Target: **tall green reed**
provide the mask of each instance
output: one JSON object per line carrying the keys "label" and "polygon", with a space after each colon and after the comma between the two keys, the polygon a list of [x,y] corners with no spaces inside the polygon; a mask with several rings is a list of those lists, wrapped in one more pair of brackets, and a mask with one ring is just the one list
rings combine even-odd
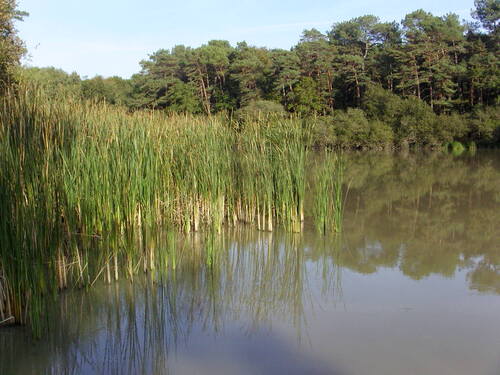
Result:
{"label": "tall green reed", "polygon": [[319,161],[320,165],[315,171],[313,177],[313,215],[316,227],[320,233],[325,234],[328,232],[340,232],[342,227],[343,205],[343,192],[344,172],[345,164],[342,156],[329,151],[325,151],[323,158]]}
{"label": "tall green reed", "polygon": [[[156,227],[186,233],[206,230],[220,233],[224,225],[253,224],[261,231],[272,231],[276,224],[293,231],[300,231],[304,217],[306,159],[308,154],[307,129],[299,119],[264,118],[246,122],[243,126],[235,126],[223,117],[200,117],[149,112],[128,113],[126,110],[102,104],[48,96],[40,90],[27,88],[15,94],[6,95],[0,102],[0,258],[1,313],[13,316],[17,322],[38,327],[44,302],[62,288],[90,286],[100,279],[109,282],[122,276],[132,278],[137,272],[152,270],[159,264],[175,263],[177,252],[173,249],[171,257],[158,257],[149,241]],[[341,200],[333,200],[328,205],[341,204]]]}

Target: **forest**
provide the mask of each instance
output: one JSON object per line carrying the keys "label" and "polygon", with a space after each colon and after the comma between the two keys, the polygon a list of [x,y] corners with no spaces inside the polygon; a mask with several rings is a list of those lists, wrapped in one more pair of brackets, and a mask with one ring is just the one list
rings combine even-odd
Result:
{"label": "forest", "polygon": [[330,30],[324,33],[314,29],[304,31],[298,42],[291,50],[256,47],[243,42],[232,47],[228,41],[214,40],[196,48],[180,45],[156,51],[140,62],[141,71],[128,79],[117,77],[81,77],[76,73],[69,74],[57,68],[18,67],[24,48],[16,33],[13,22],[27,15],[17,10],[15,1],[2,1],[0,78],[3,87],[20,80],[35,82],[46,91],[125,106],[132,111],[146,109],[206,115],[223,113],[237,119],[257,114],[314,118],[317,123],[314,139],[315,144],[353,148],[378,148],[390,145],[419,145],[435,147],[455,140],[490,145],[498,144],[500,140],[498,102],[500,83],[498,47],[500,6],[498,0],[475,0],[474,22],[461,21],[455,13],[437,17],[420,9],[407,15],[399,22],[381,22],[377,16],[368,15],[333,24]]}
{"label": "forest", "polygon": [[48,90],[123,106],[132,111],[146,109],[201,115],[226,114],[235,119],[257,114],[314,118],[318,125],[314,136],[315,144],[351,148],[380,148],[389,145],[416,145],[436,147],[451,141],[474,142],[485,145],[495,145],[500,141],[498,102],[500,85],[499,30],[500,2],[496,0],[476,0],[472,15],[474,22],[461,21],[456,14],[436,16],[421,9],[406,15],[401,22],[381,22],[377,16],[368,15],[333,24],[330,30],[323,32],[314,29],[304,30],[297,44],[289,50],[257,47],[241,42],[234,46],[223,40],[213,40],[197,48],[180,45],[156,51],[140,62],[141,70],[129,79],[118,77],[81,77],[76,73],[69,74],[59,69],[30,67],[23,69],[22,76]]}

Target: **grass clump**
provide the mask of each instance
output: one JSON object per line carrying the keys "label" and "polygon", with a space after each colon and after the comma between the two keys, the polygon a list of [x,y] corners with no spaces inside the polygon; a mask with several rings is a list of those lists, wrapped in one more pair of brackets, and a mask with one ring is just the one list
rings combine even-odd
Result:
{"label": "grass clump", "polygon": [[157,264],[175,264],[176,251],[172,251],[172,260],[157,256],[148,244],[153,228],[161,227],[171,231],[188,233],[204,229],[218,233],[225,225],[254,224],[259,230],[272,231],[276,224],[298,232],[304,219],[305,163],[308,152],[308,130],[300,120],[276,117],[255,119],[236,124],[221,116],[203,117],[147,112],[129,113],[124,109],[99,103],[52,97],[37,89],[28,88],[2,98],[0,105],[0,247],[0,311],[14,317],[17,322],[37,324],[46,298],[61,289],[73,286],[90,286],[98,280],[110,281],[123,275],[132,278],[135,273],[154,269]]}
{"label": "grass clump", "polygon": [[345,163],[342,157],[337,154],[327,151],[321,165],[315,172],[313,178],[314,193],[313,194],[313,215],[316,227],[320,233],[325,234],[329,232],[340,232],[342,225],[343,199],[343,193],[342,189],[343,185]]}

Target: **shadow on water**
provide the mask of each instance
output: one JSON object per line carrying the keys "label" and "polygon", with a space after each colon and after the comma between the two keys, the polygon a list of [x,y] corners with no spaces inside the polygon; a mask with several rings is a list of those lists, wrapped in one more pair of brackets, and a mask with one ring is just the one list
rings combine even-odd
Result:
{"label": "shadow on water", "polygon": [[[305,374],[318,375],[344,375],[348,373],[332,367],[332,365],[324,362],[315,357],[297,349],[298,348],[286,340],[277,337],[266,335],[257,335],[250,338],[244,336],[237,332],[226,334],[225,341],[230,348],[218,343],[223,349],[225,353],[223,360],[227,363],[234,362],[238,363],[239,373],[258,374],[280,374],[301,375]],[[197,356],[198,366],[194,366],[189,370],[195,370],[191,373],[196,373],[196,368],[201,374],[205,368],[210,367],[212,360],[209,352],[204,348],[202,353]]]}
{"label": "shadow on water", "polygon": [[465,271],[469,289],[481,293],[500,294],[500,162],[499,153],[485,153],[457,158],[448,155],[402,156],[354,154],[348,156],[345,180],[350,186],[345,208],[342,235],[318,235],[312,225],[301,234],[291,234],[280,231],[266,233],[244,228],[228,229],[221,235],[194,234],[173,239],[162,233],[150,244],[160,255],[164,246],[175,240],[176,257],[154,273],[137,279],[63,294],[51,306],[46,321],[47,333],[41,341],[33,341],[21,327],[0,330],[0,374],[163,374],[167,373],[350,374],[341,364],[321,358],[312,350],[310,326],[329,305],[342,306],[344,298],[343,275],[347,272],[358,275],[378,275],[382,269],[398,270],[407,279],[420,281],[435,275],[450,279]]}

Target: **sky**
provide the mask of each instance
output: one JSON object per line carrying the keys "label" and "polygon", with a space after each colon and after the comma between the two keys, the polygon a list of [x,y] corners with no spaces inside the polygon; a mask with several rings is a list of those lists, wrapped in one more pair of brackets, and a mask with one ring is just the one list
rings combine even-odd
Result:
{"label": "sky", "polygon": [[140,71],[139,61],[161,48],[169,49],[178,44],[197,47],[213,39],[222,39],[230,41],[232,45],[244,40],[253,45],[271,48],[289,48],[297,43],[303,30],[315,28],[323,32],[329,30],[332,24],[366,14],[374,14],[384,21],[399,21],[407,14],[419,8],[429,11],[435,15],[443,15],[450,12],[456,13],[463,19],[468,19],[475,0],[420,0],[413,2],[405,0],[278,0],[257,1],[243,0],[177,0],[18,0],[20,10],[26,11],[31,15],[17,25],[20,36],[25,42],[29,52],[23,63],[29,66],[53,66],[69,72],[75,71],[83,77],[92,77],[98,74],[107,77],[116,75],[126,78]]}

